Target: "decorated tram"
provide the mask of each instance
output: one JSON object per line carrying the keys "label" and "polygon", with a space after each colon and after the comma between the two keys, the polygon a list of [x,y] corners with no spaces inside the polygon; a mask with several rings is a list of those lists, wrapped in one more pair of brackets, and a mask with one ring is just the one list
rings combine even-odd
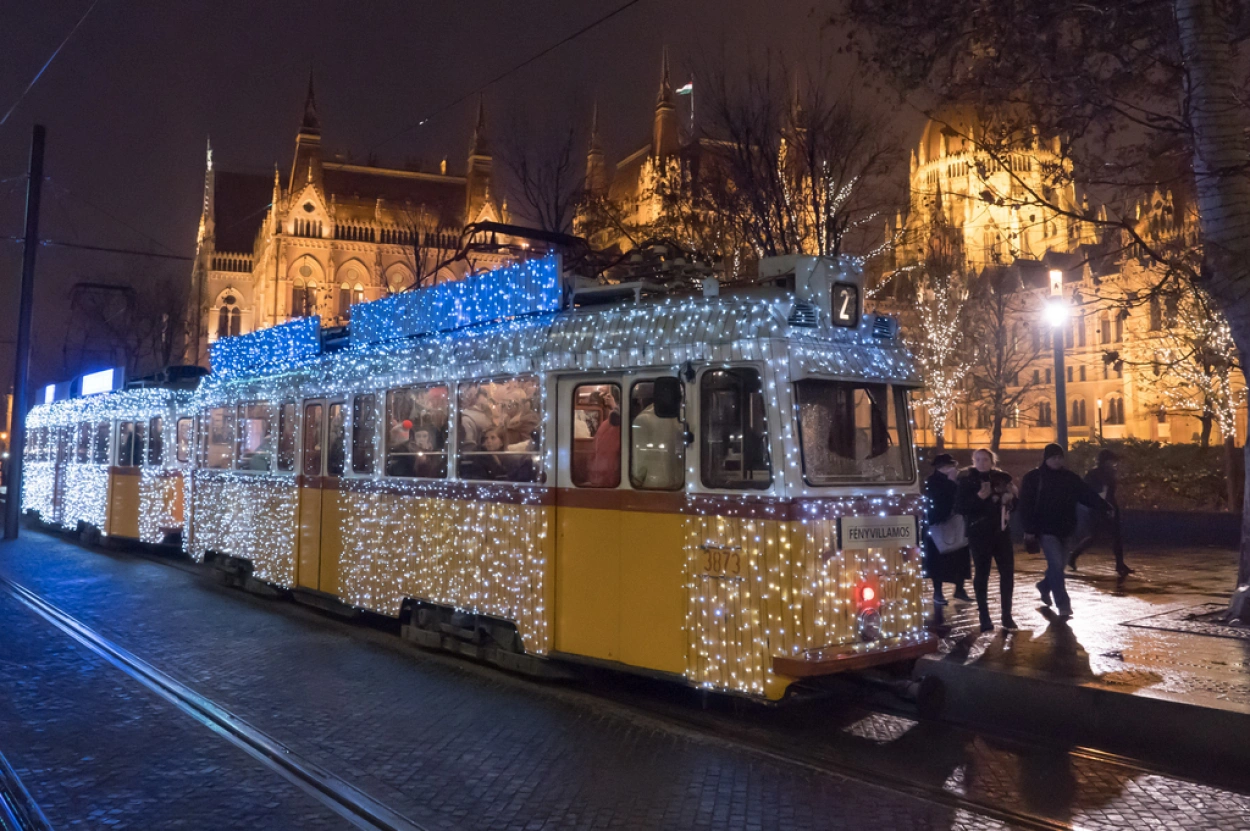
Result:
{"label": "decorated tram", "polygon": [[313,317],[214,343],[211,372],[192,393],[153,387],[59,401],[33,409],[24,506],[48,522],[152,542],[179,531],[185,551],[250,585],[282,589],[302,599],[400,617],[406,638],[525,670],[578,661],[668,676],[703,687],[778,700],[797,679],[915,658],[936,646],[923,627],[918,533],[921,505],[909,407],[919,379],[891,319],[861,312],[862,276],[847,264],[809,256],[765,260],[756,286],[722,292],[710,278],[698,292],[641,284],[577,287],[553,256],[353,307],[347,334],[330,338]]}

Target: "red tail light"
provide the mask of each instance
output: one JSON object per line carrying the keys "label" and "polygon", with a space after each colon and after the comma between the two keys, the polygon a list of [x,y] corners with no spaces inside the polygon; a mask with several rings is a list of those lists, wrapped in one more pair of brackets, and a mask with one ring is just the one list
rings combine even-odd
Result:
{"label": "red tail light", "polygon": [[880,606],[880,594],[879,587],[875,578],[868,578],[858,583],[854,591],[854,599],[858,611],[877,610]]}

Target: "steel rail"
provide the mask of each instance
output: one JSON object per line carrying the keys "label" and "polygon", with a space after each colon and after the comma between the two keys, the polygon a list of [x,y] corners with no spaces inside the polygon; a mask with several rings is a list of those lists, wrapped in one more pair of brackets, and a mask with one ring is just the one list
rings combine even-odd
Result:
{"label": "steel rail", "polygon": [[115,667],[256,759],[357,827],[371,831],[430,831],[426,827],[390,808],[339,777],[303,757],[288,747],[109,640],[27,588],[0,576],[0,586],[30,610]]}
{"label": "steel rail", "polygon": [[0,827],[6,831],[52,831],[52,826],[4,756],[0,753]]}

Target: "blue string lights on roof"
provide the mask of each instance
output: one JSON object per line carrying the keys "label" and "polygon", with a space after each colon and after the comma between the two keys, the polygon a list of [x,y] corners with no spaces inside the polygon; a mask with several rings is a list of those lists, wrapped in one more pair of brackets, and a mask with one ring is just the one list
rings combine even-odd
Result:
{"label": "blue string lights on roof", "polygon": [[296,362],[318,355],[321,351],[321,321],[319,316],[295,319],[279,325],[240,336],[224,338],[210,345],[210,361],[213,372],[222,375],[239,373],[273,364]]}
{"label": "blue string lights on roof", "polygon": [[460,281],[444,283],[354,306],[352,310],[351,341],[353,347],[403,338],[449,331],[513,317],[560,310],[563,300],[559,260],[555,255],[517,263]]}

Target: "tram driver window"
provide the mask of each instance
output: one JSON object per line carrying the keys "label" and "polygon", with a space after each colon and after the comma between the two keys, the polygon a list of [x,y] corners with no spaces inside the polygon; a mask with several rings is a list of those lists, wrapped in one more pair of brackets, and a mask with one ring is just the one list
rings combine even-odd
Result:
{"label": "tram driver window", "polygon": [[190,460],[191,451],[193,440],[193,418],[182,418],[177,421],[176,426],[177,461],[184,463]]}
{"label": "tram driver window", "polygon": [[819,486],[856,482],[903,483],[913,481],[912,458],[908,425],[906,390],[889,384],[808,379],[795,382],[799,412],[799,425],[804,475],[808,485]]}
{"label": "tram driver window", "polygon": [[650,490],[679,490],[684,486],[685,466],[685,429],[677,414],[668,412],[666,405],[680,402],[660,402],[657,414],[656,381],[649,380],[636,382],[631,389],[630,402],[630,478],[632,488]]}
{"label": "tram driver window", "polygon": [[83,423],[78,426],[78,438],[76,450],[76,458],[77,462],[82,463],[88,462],[90,450],[92,433],[91,424]]}
{"label": "tram driver window", "polygon": [[304,476],[321,476],[321,471],[323,436],[323,406],[319,404],[310,404],[305,406],[303,441],[303,464],[302,471]]}
{"label": "tram driver window", "polygon": [[148,440],[147,463],[150,466],[161,466],[163,458],[163,418],[159,416],[149,419]]}
{"label": "tram driver window", "polygon": [[227,469],[231,466],[234,440],[234,408],[211,408],[207,414],[205,429],[205,466],[211,469]]}
{"label": "tram driver window", "polygon": [[286,402],[281,405],[279,416],[277,454],[277,471],[282,472],[291,472],[295,470],[296,445],[296,406],[294,402]]}
{"label": "tram driver window", "polygon": [[540,386],[536,376],[519,376],[511,378],[487,380],[462,384],[458,388],[459,413],[457,474],[461,479],[520,482],[537,482],[540,464],[539,453],[540,433],[542,424]]}
{"label": "tram driver window", "polygon": [[266,472],[271,470],[274,451],[272,416],[272,406],[266,402],[242,404],[238,406],[236,469],[249,471]]}
{"label": "tram driver window", "polygon": [[599,384],[581,384],[574,388],[572,402],[573,428],[570,475],[574,486],[585,488],[614,488],[619,486],[621,478],[621,440],[620,385],[613,383]]}
{"label": "tram driver window", "polygon": [[386,476],[416,478],[445,478],[447,474],[447,442],[449,431],[449,388],[444,385],[389,390],[386,395],[386,447],[385,468]]}
{"label": "tram driver window", "polygon": [[92,461],[96,464],[109,464],[110,442],[110,422],[100,422],[96,425],[93,446]]}
{"label": "tram driver window", "polygon": [[377,429],[376,397],[372,393],[353,397],[352,414],[352,471],[356,474],[368,475],[374,472],[374,445]]}
{"label": "tram driver window", "polygon": [[772,481],[771,462],[769,454],[765,404],[759,372],[749,367],[707,371],[701,379],[701,470],[703,483],[706,487],[729,489],[767,489]]}
{"label": "tram driver window", "polygon": [[329,405],[329,441],[327,457],[327,476],[342,476],[345,468],[345,408],[343,404],[335,402]]}

